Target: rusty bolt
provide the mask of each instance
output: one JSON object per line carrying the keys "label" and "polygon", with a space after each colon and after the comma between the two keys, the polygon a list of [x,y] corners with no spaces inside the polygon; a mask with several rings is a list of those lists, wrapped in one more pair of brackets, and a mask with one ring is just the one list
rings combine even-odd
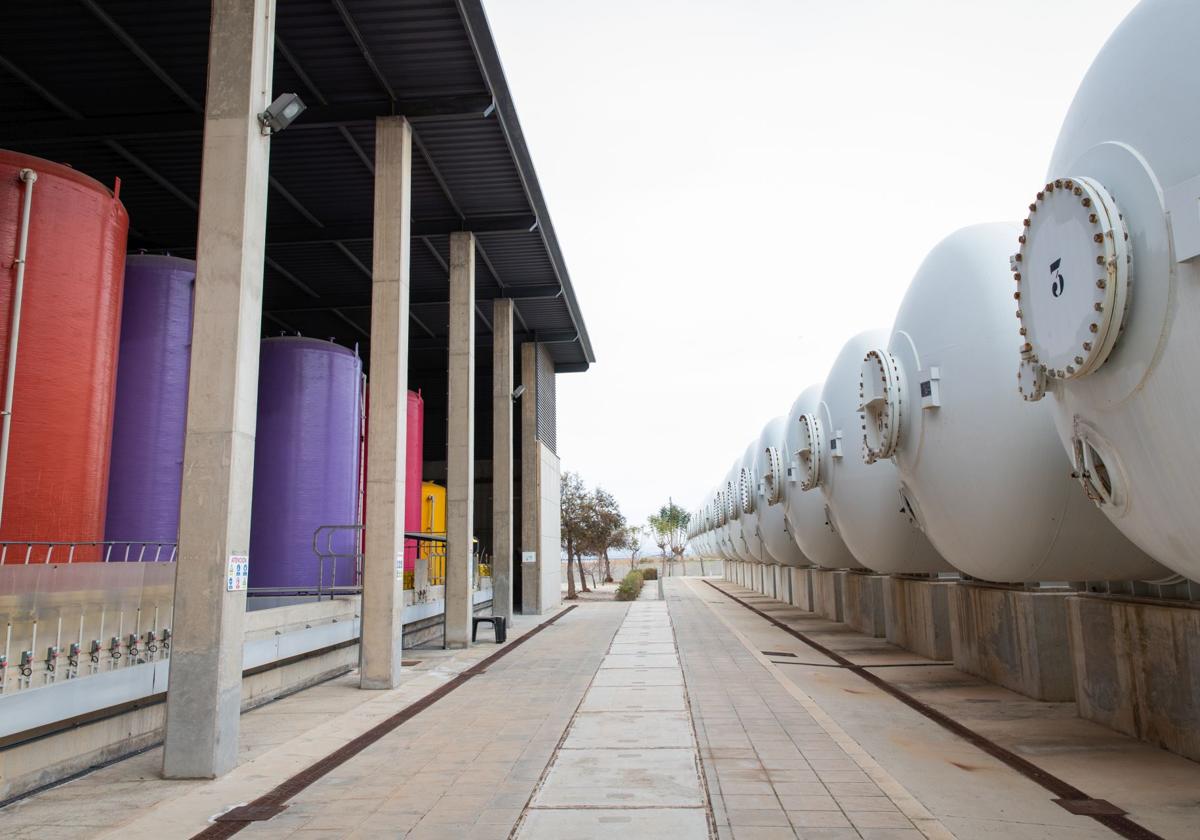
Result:
{"label": "rusty bolt", "polygon": [[1089,331],[1093,333],[1098,333],[1098,325],[1095,323],[1091,323],[1089,326]]}

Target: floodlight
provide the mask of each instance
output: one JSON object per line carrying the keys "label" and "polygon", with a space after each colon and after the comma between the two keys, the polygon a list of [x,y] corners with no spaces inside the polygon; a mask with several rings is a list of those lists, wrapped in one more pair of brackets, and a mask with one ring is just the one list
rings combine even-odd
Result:
{"label": "floodlight", "polygon": [[277,133],[287,128],[307,107],[296,93],[284,93],[275,99],[258,117],[264,134]]}

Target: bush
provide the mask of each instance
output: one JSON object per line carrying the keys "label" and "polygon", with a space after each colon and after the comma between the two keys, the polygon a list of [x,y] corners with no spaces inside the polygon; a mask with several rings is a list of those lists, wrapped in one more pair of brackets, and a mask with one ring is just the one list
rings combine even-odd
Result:
{"label": "bush", "polygon": [[643,583],[643,573],[634,569],[628,573],[617,587],[616,600],[621,601],[631,601],[637,599],[640,593]]}
{"label": "bush", "polygon": [[643,580],[657,581],[658,577],[658,569],[652,566],[642,570]]}

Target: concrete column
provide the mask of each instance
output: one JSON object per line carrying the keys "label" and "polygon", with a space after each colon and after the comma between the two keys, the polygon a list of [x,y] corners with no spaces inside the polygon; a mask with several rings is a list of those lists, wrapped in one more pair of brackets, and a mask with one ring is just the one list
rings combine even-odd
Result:
{"label": "concrete column", "polygon": [[[522,613],[536,615],[541,613],[541,558],[539,550],[540,528],[539,515],[540,496],[536,422],[537,384],[537,343],[528,342],[521,345],[521,382],[526,388],[520,400],[522,457],[521,470],[522,503],[521,518],[522,586]],[[525,554],[533,552],[536,560],[533,564],[524,564]]]}
{"label": "concrete column", "polygon": [[369,417],[368,425],[366,541],[363,568],[362,622],[360,688],[389,690],[398,684],[402,660],[403,572],[409,329],[412,129],[403,117],[390,116],[376,120]]}
{"label": "concrete column", "polygon": [[473,559],[474,456],[475,272],[475,238],[471,232],[455,232],[450,237],[449,387],[448,392],[447,483],[447,552],[445,590],[445,648],[461,648],[469,645],[473,607]]}
{"label": "concrete column", "polygon": [[512,578],[513,572],[513,409],[512,396],[514,377],[513,327],[513,301],[509,299],[496,299],[493,305],[493,418],[492,524],[493,544],[492,580],[493,590],[493,615],[502,616],[511,623],[513,608]]}
{"label": "concrete column", "polygon": [[270,139],[262,134],[256,115],[266,108],[271,87],[274,4],[271,0],[214,0],[212,8],[198,228],[193,334],[173,621],[163,769],[167,778],[215,778],[237,765],[244,634],[245,590],[229,582],[230,558],[248,555],[256,414]]}

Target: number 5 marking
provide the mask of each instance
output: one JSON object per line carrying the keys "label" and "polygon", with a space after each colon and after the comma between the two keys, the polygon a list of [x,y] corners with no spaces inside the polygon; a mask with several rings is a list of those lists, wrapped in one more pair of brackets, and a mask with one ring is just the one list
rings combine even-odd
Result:
{"label": "number 5 marking", "polygon": [[1053,278],[1051,289],[1052,295],[1056,298],[1061,296],[1065,288],[1065,278],[1058,272],[1061,262],[1061,257],[1052,262],[1050,266],[1050,272]]}

